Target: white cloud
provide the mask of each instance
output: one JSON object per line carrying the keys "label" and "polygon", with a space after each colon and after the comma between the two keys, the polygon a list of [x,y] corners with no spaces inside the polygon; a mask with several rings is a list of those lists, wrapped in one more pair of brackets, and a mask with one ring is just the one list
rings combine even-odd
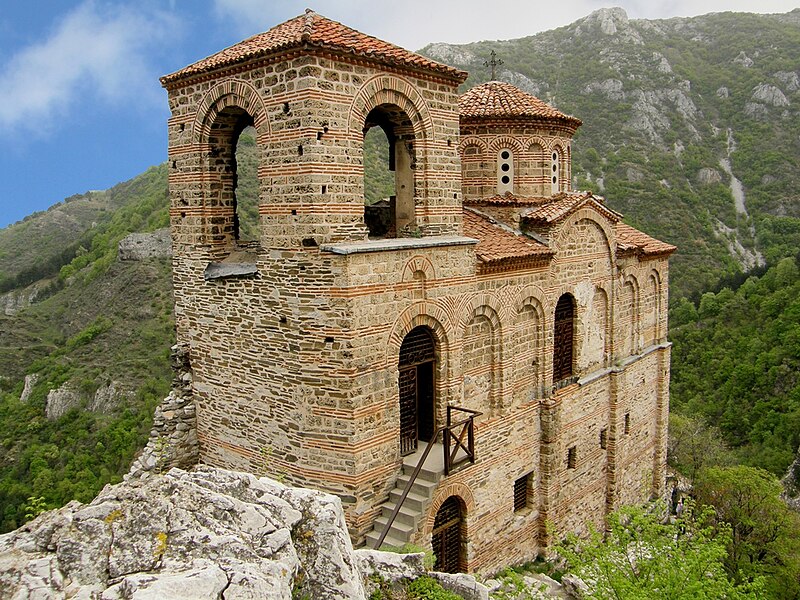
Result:
{"label": "white cloud", "polygon": [[3,92],[4,102],[0,104],[0,134],[21,130],[39,131],[53,125],[55,119],[73,109],[80,102],[85,102],[88,109],[99,100],[109,103],[163,101],[158,96],[157,74],[149,67],[145,54],[149,47],[166,34],[166,17],[159,15],[146,16],[118,6],[105,12],[89,0],[66,15],[49,37],[14,54],[0,68],[0,88]]}

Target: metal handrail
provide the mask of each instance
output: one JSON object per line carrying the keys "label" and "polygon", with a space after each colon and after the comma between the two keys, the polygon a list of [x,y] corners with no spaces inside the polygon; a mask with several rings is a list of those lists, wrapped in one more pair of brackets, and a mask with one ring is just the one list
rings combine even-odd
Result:
{"label": "metal handrail", "polygon": [[[483,414],[479,411],[447,405],[447,424],[436,428],[420,458],[380,536],[374,546],[376,550],[380,548],[410,491],[432,448],[440,433],[444,431],[443,440],[443,446],[445,475],[449,474],[450,470],[465,460],[475,463],[474,444],[474,418]],[[457,444],[452,456],[449,451],[450,439],[452,435],[450,430],[463,425],[462,433],[456,438]],[[451,425],[451,409],[469,413],[470,417]],[[455,464],[454,459],[459,447],[465,450],[467,457]],[[468,430],[468,449],[463,446],[463,438],[465,430]]]}

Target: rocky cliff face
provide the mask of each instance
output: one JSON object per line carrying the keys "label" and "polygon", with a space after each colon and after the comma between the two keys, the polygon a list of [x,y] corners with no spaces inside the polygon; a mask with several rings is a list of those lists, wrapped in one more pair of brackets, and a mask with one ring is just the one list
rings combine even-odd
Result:
{"label": "rocky cliff face", "polygon": [[[422,554],[400,555],[352,548],[339,498],[322,492],[285,486],[269,479],[202,466],[192,471],[173,469],[167,475],[137,479],[106,488],[87,506],[74,501],[61,509],[44,514],[14,532],[0,536],[0,598],[116,600],[169,598],[173,600],[295,598],[362,600],[377,580],[388,586],[423,575]],[[488,598],[487,589],[469,576],[436,574],[442,585],[458,590],[464,598]]]}
{"label": "rocky cliff face", "polygon": [[128,235],[119,242],[118,249],[118,258],[123,261],[136,260],[143,260],[151,258],[166,258],[171,256],[171,241],[169,228],[163,228],[150,233],[133,233]]}
{"label": "rocky cliff face", "polygon": [[784,493],[783,498],[790,507],[800,513],[800,448],[798,452],[795,460],[789,467],[785,476],[782,481],[784,488]]}

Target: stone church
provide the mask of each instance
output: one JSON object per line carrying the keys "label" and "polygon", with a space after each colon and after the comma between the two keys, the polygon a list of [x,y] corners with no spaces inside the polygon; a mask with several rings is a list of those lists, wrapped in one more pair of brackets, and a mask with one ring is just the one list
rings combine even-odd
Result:
{"label": "stone church", "polygon": [[[510,563],[532,559],[550,546],[549,532],[584,532],[590,522],[601,528],[609,511],[662,493],[665,479],[670,348],[666,339],[668,258],[675,248],[627,226],[600,196],[571,190],[571,140],[581,121],[504,82],[492,81],[458,93],[468,74],[359,32],[310,11],[162,78],[169,97],[169,190],[178,342],[189,348],[201,462],[278,478],[288,483],[326,490],[341,497],[354,544],[432,545],[439,570],[488,571]],[[259,167],[259,235],[252,241],[239,236],[236,143],[245,127],[255,127]],[[368,130],[381,127],[389,143],[388,168],[394,172],[395,194],[379,206],[365,206],[363,146]]]}

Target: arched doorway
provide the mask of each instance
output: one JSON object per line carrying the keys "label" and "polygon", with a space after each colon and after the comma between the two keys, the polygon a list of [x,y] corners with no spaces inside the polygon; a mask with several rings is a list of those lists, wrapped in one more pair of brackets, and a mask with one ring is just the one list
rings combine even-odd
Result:
{"label": "arched doorway", "polygon": [[464,513],[460,499],[456,496],[449,496],[444,502],[436,513],[432,535],[432,547],[435,557],[434,570],[452,573],[464,571],[462,546]]}
{"label": "arched doorway", "polygon": [[431,330],[423,325],[411,330],[404,339],[400,349],[399,358],[400,444],[400,450],[402,457],[417,451],[418,440],[429,441],[435,431],[434,408],[435,343]]}

